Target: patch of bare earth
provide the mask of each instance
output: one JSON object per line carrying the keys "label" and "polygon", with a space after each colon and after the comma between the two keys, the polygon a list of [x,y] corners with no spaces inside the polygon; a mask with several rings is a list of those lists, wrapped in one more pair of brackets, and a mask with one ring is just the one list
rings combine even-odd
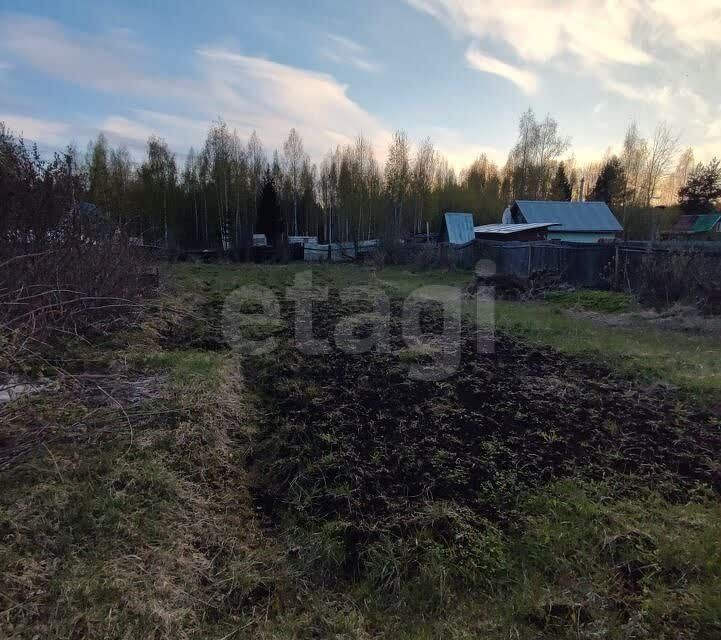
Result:
{"label": "patch of bare earth", "polygon": [[[343,569],[349,577],[373,572],[373,555],[389,540],[431,539],[447,548],[461,549],[474,544],[476,532],[495,526],[514,528],[519,497],[566,476],[617,483],[619,487],[653,487],[671,501],[685,501],[700,485],[718,491],[721,485],[717,455],[721,447],[721,422],[708,413],[681,404],[673,391],[659,387],[638,387],[601,366],[526,344],[507,335],[497,335],[493,353],[477,353],[477,330],[465,325],[458,370],[439,382],[410,379],[400,332],[400,303],[393,302],[391,353],[346,354],[337,349],[318,357],[304,356],[289,344],[283,351],[247,362],[245,377],[266,403],[267,417],[258,438],[256,498],[282,531],[291,521],[307,531],[337,531],[327,549],[342,549]],[[333,299],[319,308],[315,324],[317,335],[332,338],[334,324],[350,309]],[[441,316],[430,312],[423,321],[427,331],[441,332]]]}

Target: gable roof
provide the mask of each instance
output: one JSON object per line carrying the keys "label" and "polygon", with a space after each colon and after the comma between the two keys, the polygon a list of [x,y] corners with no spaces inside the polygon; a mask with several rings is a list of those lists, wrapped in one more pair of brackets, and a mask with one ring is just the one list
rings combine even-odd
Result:
{"label": "gable roof", "polygon": [[700,214],[682,215],[672,227],[672,233],[681,233],[685,234],[704,233],[712,232],[715,226],[721,222],[721,213],[716,213],[712,214]]}
{"label": "gable roof", "polygon": [[560,224],[552,231],[561,232],[619,232],[624,230],[612,212],[604,202],[590,201],[581,202],[573,201],[534,201],[516,200],[512,206],[512,211],[517,207],[526,223],[554,222]]}
{"label": "gable roof", "polygon": [[453,212],[444,214],[444,222],[448,237],[449,244],[465,244],[471,242],[475,239],[473,217],[471,213],[460,213]]}

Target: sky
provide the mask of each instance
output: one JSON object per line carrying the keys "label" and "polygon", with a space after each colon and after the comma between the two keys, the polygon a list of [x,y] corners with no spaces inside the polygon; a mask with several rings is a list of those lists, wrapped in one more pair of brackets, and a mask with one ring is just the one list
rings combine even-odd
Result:
{"label": "sky", "polygon": [[139,160],[149,134],[159,134],[181,158],[190,146],[201,147],[211,122],[221,116],[245,140],[256,129],[267,151],[280,147],[291,126],[298,130],[311,157],[318,162],[330,148],[351,142],[360,132],[370,139],[380,160],[384,158],[393,131],[403,128],[414,143],[427,137],[458,169],[483,152],[502,164],[516,137],[519,116],[530,107],[541,117],[551,113],[570,140],[577,161],[598,160],[609,149],[618,151],[627,125],[634,120],[647,137],[659,121],[667,121],[679,135],[682,146],[692,146],[699,161],[721,155],[721,0],[475,0],[416,0],[210,1],[194,4],[174,0],[107,2],[4,0],[0,6],[0,121],[48,151],[72,142],[82,149],[101,130],[113,144],[125,144]]}

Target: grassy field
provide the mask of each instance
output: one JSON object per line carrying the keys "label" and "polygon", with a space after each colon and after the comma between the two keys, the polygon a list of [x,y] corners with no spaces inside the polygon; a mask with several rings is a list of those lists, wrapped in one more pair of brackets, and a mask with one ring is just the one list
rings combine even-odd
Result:
{"label": "grassy field", "polygon": [[[648,327],[638,328],[605,327],[586,319],[570,315],[565,311],[575,308],[614,313],[630,309],[629,299],[624,295],[590,291],[552,297],[549,302],[517,302],[499,301],[495,303],[493,316],[497,327],[535,343],[547,345],[567,354],[576,354],[598,361],[644,382],[658,382],[679,387],[689,399],[696,402],[709,403],[716,401],[721,390],[721,342],[714,336],[694,335]],[[434,285],[462,287],[472,280],[472,274],[465,271],[412,271],[402,267],[388,267],[379,272],[362,267],[333,266],[321,268],[315,281],[328,286],[343,287],[370,284],[380,286],[391,295],[404,296],[421,286]],[[199,281],[207,282],[212,290],[224,295],[244,284],[259,283],[281,291],[292,285],[295,273],[308,271],[304,264],[272,267],[254,266],[207,267],[182,265],[173,270],[173,279],[179,290],[195,291]],[[485,319],[490,318],[490,312],[483,310],[481,316]],[[472,304],[467,313],[476,314]]]}
{"label": "grassy field", "polygon": [[[496,354],[466,357],[456,376],[436,382],[409,382],[396,319],[391,322],[391,353],[377,355],[300,357],[291,340],[292,309],[283,302],[275,352],[239,360],[227,346],[221,327],[224,300],[241,285],[263,285],[282,296],[305,265],[173,266],[164,269],[162,295],[139,325],[111,335],[64,343],[45,355],[73,373],[72,383],[19,399],[12,423],[0,426],[0,440],[8,450],[30,441],[44,444],[0,466],[0,638],[717,638],[721,632],[721,473],[718,419],[708,413],[721,384],[718,340],[666,331],[602,326],[568,312],[578,307],[611,314],[629,310],[628,299],[586,292],[541,303],[496,303],[493,316],[498,337]],[[472,276],[468,273],[324,265],[313,270],[313,284],[335,290],[372,284],[386,292],[393,306],[421,285],[464,286]],[[316,317],[320,333],[328,334],[342,314],[361,310],[332,296]],[[465,301],[465,318],[474,319],[475,304]]]}

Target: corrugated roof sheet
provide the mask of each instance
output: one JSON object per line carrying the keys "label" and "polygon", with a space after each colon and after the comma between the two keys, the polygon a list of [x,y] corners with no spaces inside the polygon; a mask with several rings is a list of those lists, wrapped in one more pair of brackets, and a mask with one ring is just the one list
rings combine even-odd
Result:
{"label": "corrugated roof sheet", "polygon": [[555,222],[561,225],[553,231],[572,232],[621,232],[623,228],[612,212],[604,202],[588,201],[584,202],[552,201],[525,201],[519,200],[515,202],[527,223]]}
{"label": "corrugated roof sheet", "polygon": [[693,233],[707,232],[711,232],[721,219],[721,214],[702,214],[697,216],[693,226]]}
{"label": "corrugated roof sheet", "polygon": [[693,234],[698,233],[707,233],[712,232],[715,226],[721,222],[721,214],[715,213],[713,214],[698,214],[682,215],[677,221],[672,228],[673,233]]}
{"label": "corrugated roof sheet", "polygon": [[509,234],[554,226],[559,223],[550,222],[552,223],[529,223],[507,224],[492,224],[477,226],[474,229],[475,233],[486,233]]}
{"label": "corrugated roof sheet", "polygon": [[451,244],[465,244],[474,240],[475,238],[473,220],[472,214],[468,213],[457,213],[453,212],[443,214],[448,236],[448,242]]}

